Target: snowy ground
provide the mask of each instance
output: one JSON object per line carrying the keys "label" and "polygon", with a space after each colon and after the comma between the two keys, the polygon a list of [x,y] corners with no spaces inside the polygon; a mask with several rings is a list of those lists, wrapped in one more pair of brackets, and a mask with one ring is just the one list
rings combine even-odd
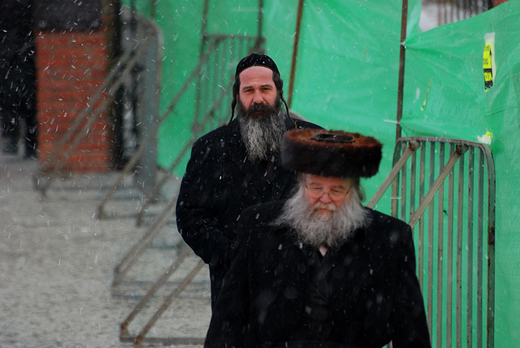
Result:
{"label": "snowy ground", "polygon": [[[109,218],[99,220],[95,216],[97,206],[116,177],[114,173],[103,175],[76,175],[55,180],[44,198],[33,188],[31,176],[37,169],[37,162],[0,154],[0,347],[134,347],[133,343],[119,341],[119,325],[133,309],[152,282],[156,281],[176,258],[179,239],[172,219],[160,232],[117,288],[113,288],[114,268],[126,253],[148,229],[153,216],[163,209],[165,202],[151,208],[147,215],[146,224],[139,228],[135,226],[135,214],[140,203],[140,192],[130,184],[120,189],[106,207]],[[204,336],[209,322],[210,314],[209,286],[207,270],[205,266],[191,286],[167,310],[148,333],[147,337]],[[130,334],[136,336],[175,286],[174,282],[199,260],[191,255],[171,280],[152,298],[150,308],[141,312],[130,326]],[[169,185],[174,192],[176,182]],[[145,342],[144,347],[153,345]]]}

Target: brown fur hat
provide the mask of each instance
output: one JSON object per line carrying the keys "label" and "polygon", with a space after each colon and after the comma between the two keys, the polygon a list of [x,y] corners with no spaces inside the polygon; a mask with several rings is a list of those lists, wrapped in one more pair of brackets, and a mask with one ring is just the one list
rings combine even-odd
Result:
{"label": "brown fur hat", "polygon": [[382,145],[376,138],[364,136],[358,133],[320,129],[297,129],[285,133],[282,146],[282,162],[285,167],[300,172],[329,177],[373,177],[378,171],[380,162],[382,158]]}

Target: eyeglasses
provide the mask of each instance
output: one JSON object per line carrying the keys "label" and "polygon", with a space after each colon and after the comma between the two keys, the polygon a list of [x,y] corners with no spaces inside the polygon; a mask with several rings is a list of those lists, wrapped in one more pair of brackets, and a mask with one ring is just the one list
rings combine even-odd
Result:
{"label": "eyeglasses", "polygon": [[351,187],[347,190],[333,189],[327,192],[322,188],[324,187],[315,186],[309,187],[308,185],[304,185],[308,191],[309,196],[313,198],[320,198],[326,193],[329,195],[330,199],[334,201],[338,201],[344,198],[351,191]]}

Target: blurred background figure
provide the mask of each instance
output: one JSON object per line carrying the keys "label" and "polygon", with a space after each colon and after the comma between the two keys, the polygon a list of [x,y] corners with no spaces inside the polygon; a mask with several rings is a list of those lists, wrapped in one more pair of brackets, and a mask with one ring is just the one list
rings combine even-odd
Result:
{"label": "blurred background figure", "polygon": [[37,138],[35,50],[33,16],[33,0],[0,0],[0,111],[2,123],[2,137],[6,139],[3,152],[9,154],[18,154],[18,145],[21,137],[24,148],[24,157],[36,159]]}

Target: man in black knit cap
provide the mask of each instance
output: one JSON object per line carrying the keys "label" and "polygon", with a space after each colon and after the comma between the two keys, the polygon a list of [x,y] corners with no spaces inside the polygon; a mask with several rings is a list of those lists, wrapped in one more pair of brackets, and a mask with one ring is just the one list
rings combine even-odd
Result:
{"label": "man in black knit cap", "polygon": [[380,141],[354,133],[308,129],[290,131],[285,134],[282,149],[282,162],[285,167],[300,173],[297,192],[289,199],[257,205],[241,212],[236,253],[216,303],[204,347],[340,348],[383,347],[391,341],[394,348],[430,348],[429,334],[421,290],[415,271],[415,257],[411,227],[402,221],[362,206],[363,195],[359,178],[372,176],[377,173],[382,155]]}
{"label": "man in black knit cap", "polygon": [[[232,115],[229,123],[201,137],[193,146],[191,156],[181,186],[176,209],[178,229],[186,243],[209,265],[211,280],[211,296],[213,305],[222,284],[222,280],[231,262],[236,235],[236,228],[241,213],[245,208],[257,204],[288,197],[296,182],[296,173],[281,166],[280,152],[282,137],[285,131],[297,128],[318,128],[314,124],[290,117],[283,96],[283,82],[275,62],[266,55],[254,53],[240,60],[236,70],[231,109]],[[232,120],[236,109],[237,118]],[[282,109],[282,101],[286,107]]]}

